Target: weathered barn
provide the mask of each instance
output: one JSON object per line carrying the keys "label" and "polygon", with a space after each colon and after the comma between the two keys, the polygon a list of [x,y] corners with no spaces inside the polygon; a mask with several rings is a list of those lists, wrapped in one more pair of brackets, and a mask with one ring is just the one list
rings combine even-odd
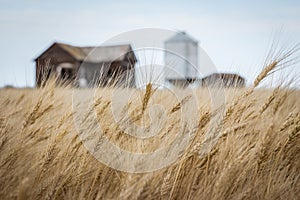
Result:
{"label": "weathered barn", "polygon": [[36,65],[36,86],[40,87],[44,85],[50,77],[55,77],[58,84],[72,84],[73,86],[86,87],[106,86],[111,84],[124,85],[131,87],[135,86],[135,78],[134,67],[137,60],[135,55],[130,45],[101,46],[95,47],[81,47],[73,46],[61,43],[55,43],[35,59]]}
{"label": "weathered barn", "polygon": [[214,73],[212,74],[207,76],[203,78],[202,77],[201,84],[202,82],[202,87],[244,87],[245,85],[245,79],[239,75],[238,74],[220,73]]}

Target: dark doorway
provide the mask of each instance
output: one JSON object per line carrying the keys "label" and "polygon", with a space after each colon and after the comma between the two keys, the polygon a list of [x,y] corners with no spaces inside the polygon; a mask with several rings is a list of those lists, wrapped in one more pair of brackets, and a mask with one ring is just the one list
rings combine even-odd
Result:
{"label": "dark doorway", "polygon": [[74,76],[74,74],[73,69],[67,68],[62,68],[61,73],[61,79],[64,80],[72,80]]}

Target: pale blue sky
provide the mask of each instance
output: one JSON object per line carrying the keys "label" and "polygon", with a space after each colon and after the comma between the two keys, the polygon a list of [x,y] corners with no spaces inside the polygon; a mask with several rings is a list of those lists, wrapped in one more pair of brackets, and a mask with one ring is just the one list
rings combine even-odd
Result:
{"label": "pale blue sky", "polygon": [[[149,1],[88,1],[62,1],[54,0],[50,1],[32,0],[23,1],[9,0],[0,0],[0,34],[1,38],[0,53],[1,62],[0,73],[0,87],[5,85],[24,86],[34,86],[34,66],[33,59],[54,41],[59,41],[79,45],[98,45],[110,38],[123,32],[147,27],[162,28],[174,30],[184,30],[200,41],[200,45],[207,53],[220,71],[240,73],[250,81],[259,72],[272,40],[279,35],[280,42],[286,45],[294,44],[300,41],[300,2],[288,0],[282,1],[170,1],[153,0]],[[299,75],[299,65],[289,70]]]}

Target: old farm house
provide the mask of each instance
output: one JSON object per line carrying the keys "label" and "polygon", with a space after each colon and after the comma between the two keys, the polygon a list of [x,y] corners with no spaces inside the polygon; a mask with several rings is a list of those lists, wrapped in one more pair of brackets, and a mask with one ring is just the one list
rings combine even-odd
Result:
{"label": "old farm house", "polygon": [[79,47],[61,43],[54,43],[39,56],[35,59],[36,65],[36,83],[37,87],[41,87],[48,81],[50,77],[56,77],[57,83],[70,84],[76,86],[85,87],[106,86],[111,84],[124,85],[132,87],[135,85],[135,80],[134,67],[137,60],[133,51],[131,45],[102,46],[94,47]]}

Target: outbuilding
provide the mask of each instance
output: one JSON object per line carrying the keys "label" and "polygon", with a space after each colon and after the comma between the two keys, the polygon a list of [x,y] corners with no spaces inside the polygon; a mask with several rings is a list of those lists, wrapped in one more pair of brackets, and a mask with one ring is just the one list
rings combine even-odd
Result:
{"label": "outbuilding", "polygon": [[106,86],[115,84],[118,85],[125,85],[131,87],[135,87],[135,78],[134,67],[137,60],[130,44],[109,46],[83,47],[74,46],[62,43],[54,43],[35,59],[36,67],[36,87],[42,87],[51,77],[55,77],[58,84],[65,84],[82,87],[89,87]]}

